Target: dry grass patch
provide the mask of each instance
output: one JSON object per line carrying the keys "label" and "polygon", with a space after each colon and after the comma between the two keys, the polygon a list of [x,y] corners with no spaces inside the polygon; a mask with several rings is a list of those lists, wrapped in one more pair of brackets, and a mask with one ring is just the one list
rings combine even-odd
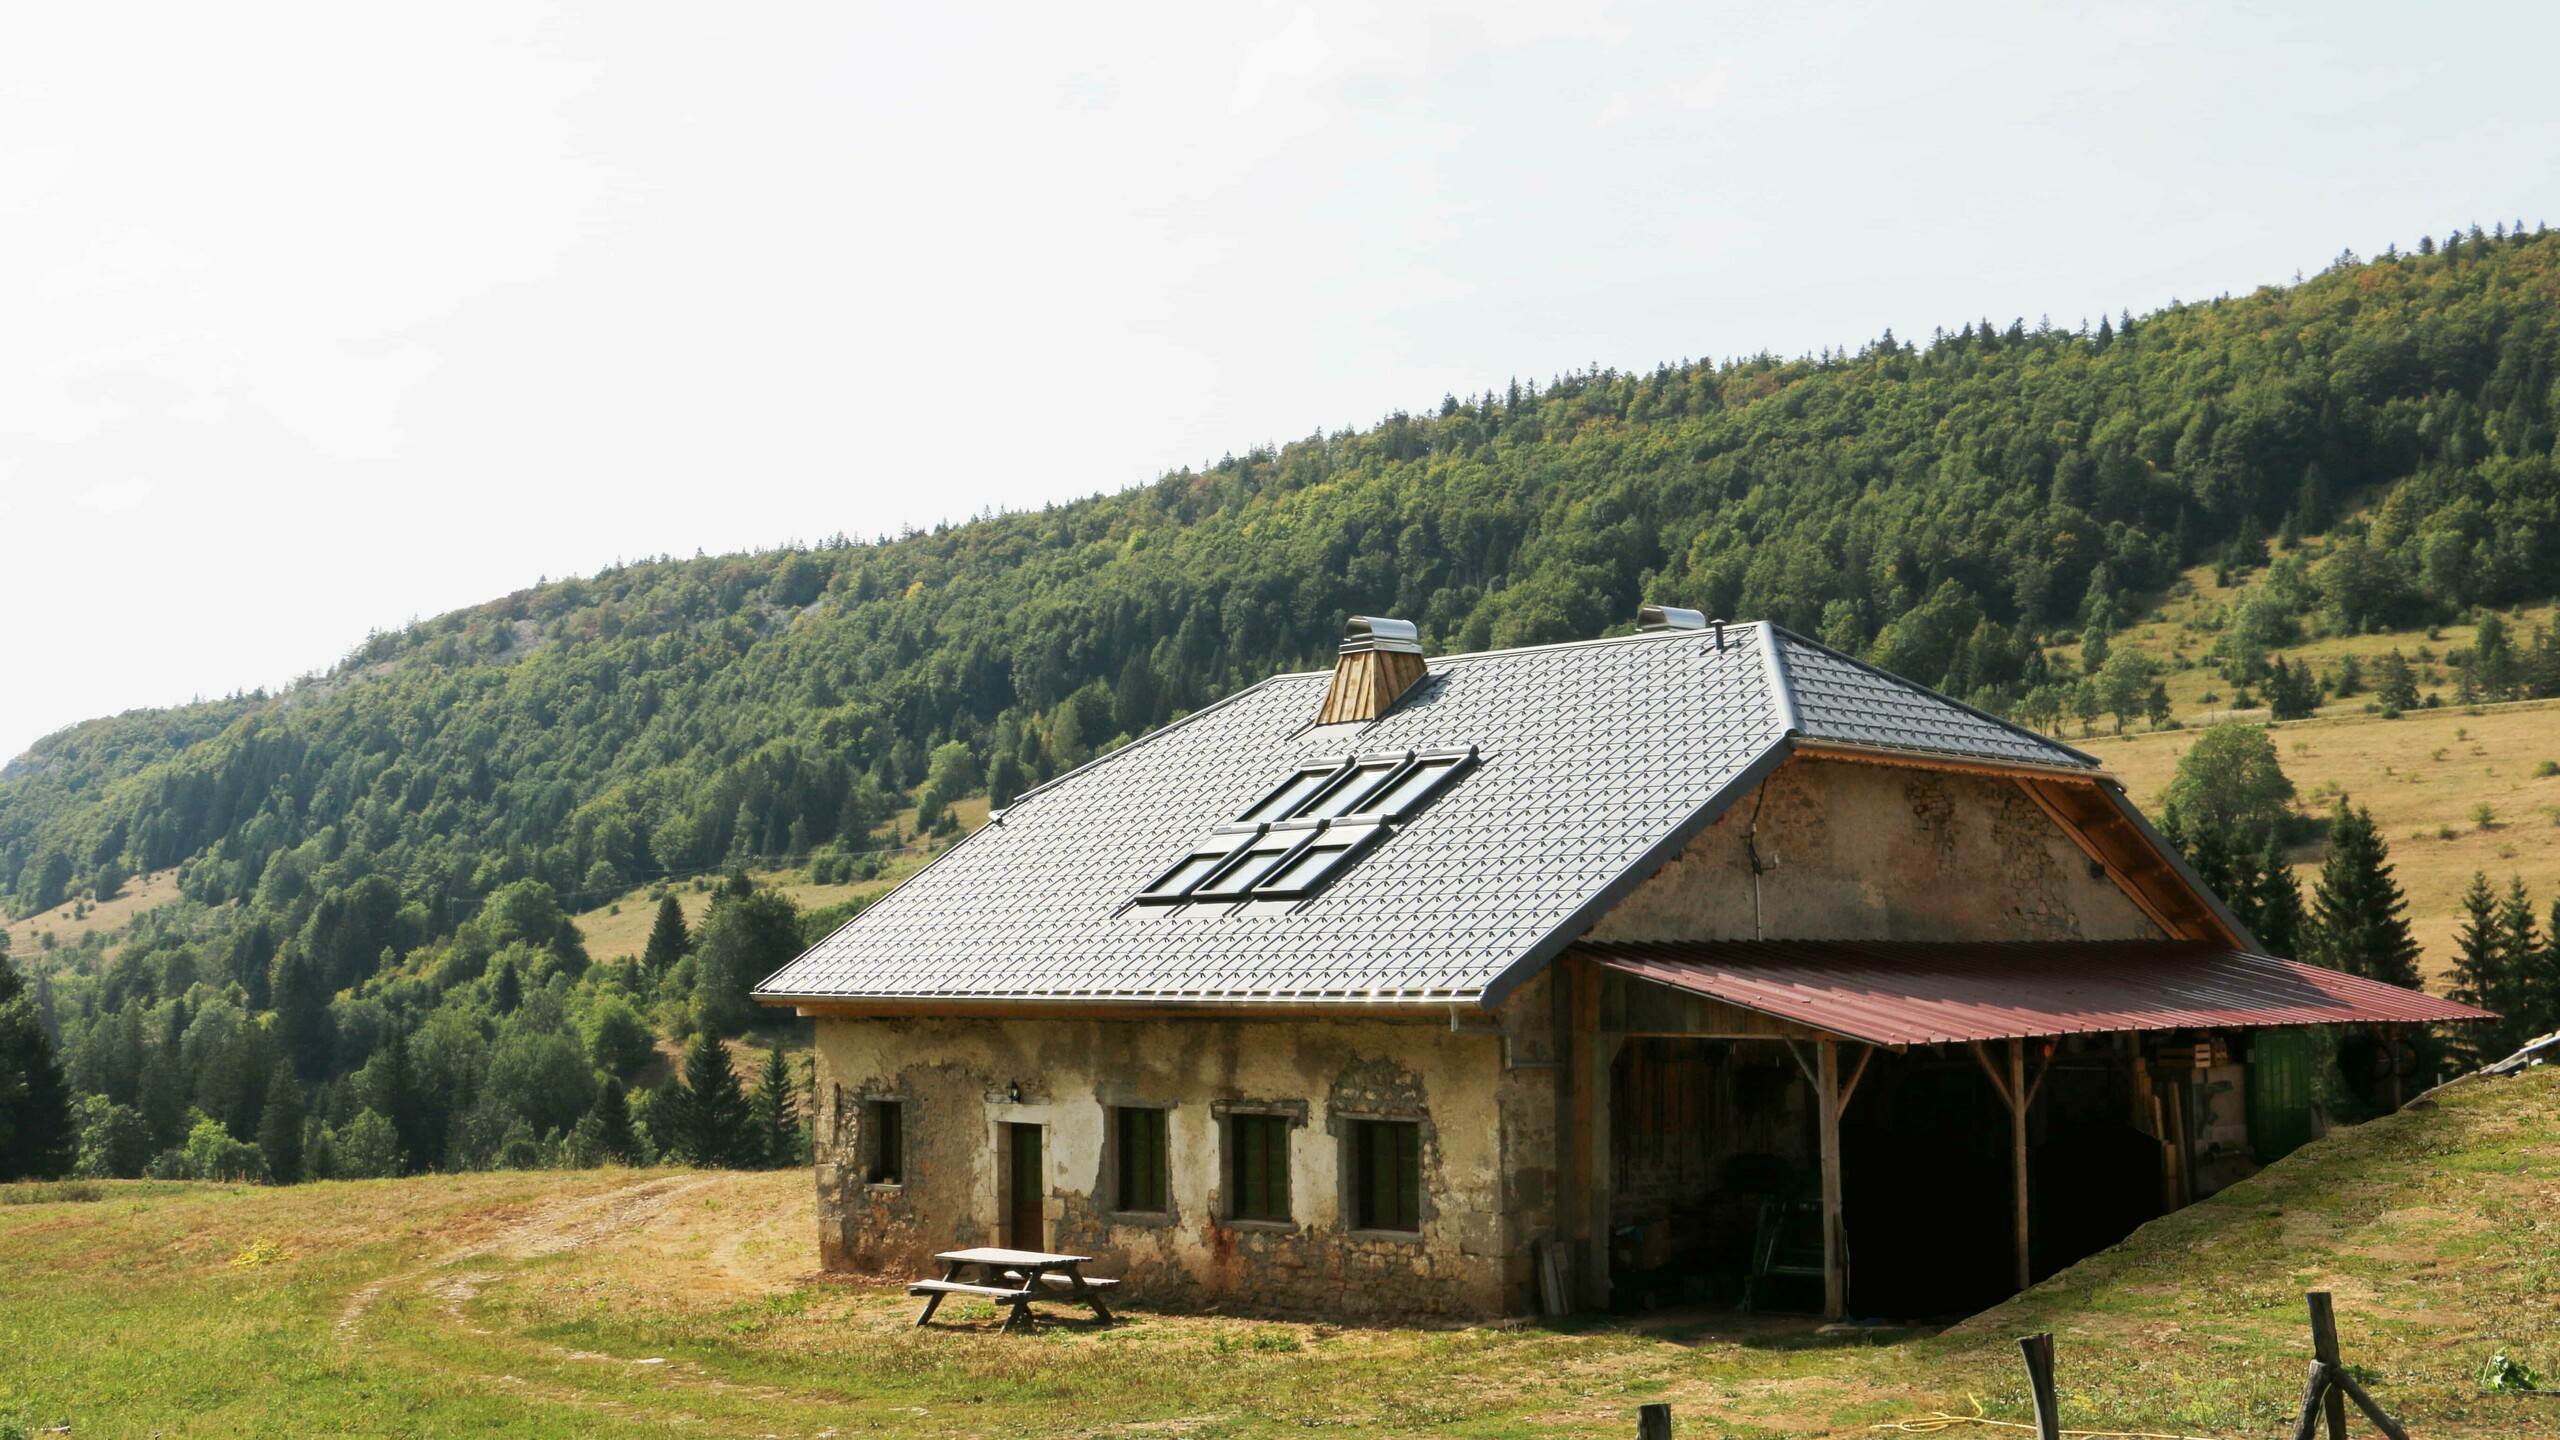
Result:
{"label": "dry grass patch", "polygon": [[[2271,737],[2307,811],[2325,814],[2340,793],[2371,810],[2389,845],[2430,976],[2442,977],[2459,917],[2459,897],[2475,871],[2485,871],[2502,890],[2509,875],[2522,875],[2542,911],[2560,888],[2560,774],[2537,775],[2539,761],[2560,756],[2560,701],[2543,701],[2412,712],[2396,720],[2361,714],[2322,717],[2272,726]],[[2123,780],[2135,801],[2154,814],[2177,762],[2202,731],[2189,729],[2079,742]],[[2297,848],[2294,867],[2307,898],[2317,878],[2319,846]],[[2485,828],[2474,823],[2472,810],[2485,800],[2501,817]]]}
{"label": "dry grass patch", "polygon": [[[44,935],[51,931],[58,946],[74,946],[95,930],[112,937],[143,912],[180,899],[175,868],[129,879],[116,898],[93,906],[73,900],[22,919],[0,923],[0,931],[8,935],[10,953],[22,960],[39,953]],[[75,911],[86,912],[75,918]]]}

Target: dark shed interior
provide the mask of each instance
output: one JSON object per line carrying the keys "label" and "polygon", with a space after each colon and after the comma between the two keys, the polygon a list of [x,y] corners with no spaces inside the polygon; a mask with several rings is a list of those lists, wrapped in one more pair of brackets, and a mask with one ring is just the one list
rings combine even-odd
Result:
{"label": "dark shed interior", "polygon": [[[1623,1309],[1698,1302],[1811,1313],[1821,1310],[1820,1154],[1809,1045],[1784,1041],[1635,1036],[1622,1043],[1611,1074],[1612,1295]],[[1995,1041],[1978,1057],[1967,1044],[1874,1050],[1842,1064],[1860,1069],[1839,1127],[1850,1314],[1910,1319],[1971,1313],[2015,1291],[2011,1113],[1983,1066],[2005,1064],[2005,1046]],[[2229,1038],[2117,1033],[2028,1042],[2030,1271],[2040,1279],[2120,1240],[2149,1218],[2256,1168],[2246,1144],[2246,1078]]]}

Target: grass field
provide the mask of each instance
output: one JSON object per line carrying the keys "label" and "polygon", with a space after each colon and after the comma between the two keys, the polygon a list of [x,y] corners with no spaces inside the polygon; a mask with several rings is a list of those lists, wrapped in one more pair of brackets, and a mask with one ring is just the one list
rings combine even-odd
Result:
{"label": "grass field", "polygon": [[2300,1291],[2334,1291],[2349,1359],[2420,1436],[2560,1435],[2560,1401],[2484,1394],[2474,1377],[2493,1350],[2559,1373],[2560,1070],[2448,1091],[2439,1105],[2340,1133],[1958,1328],[1912,1339],[1821,1342],[1802,1324],[1674,1314],[1565,1328],[1363,1329],[1208,1315],[1134,1314],[1107,1330],[1077,1320],[1003,1337],[984,1306],[945,1310],[953,1325],[912,1331],[903,1293],[811,1274],[814,1217],[807,1173],[502,1173],[267,1189],[137,1182],[96,1186],[84,1202],[0,1188],[0,1437],[67,1424],[72,1436],[336,1435],[1281,1436],[1321,1430],[1470,1437],[1627,1436],[1638,1402],[1670,1400],[1683,1437],[1848,1436],[1943,1408],[2017,1420],[2026,1410],[2012,1337],[2039,1328],[2057,1333],[2065,1425],[2216,1437],[2282,1434],[2308,1355]]}

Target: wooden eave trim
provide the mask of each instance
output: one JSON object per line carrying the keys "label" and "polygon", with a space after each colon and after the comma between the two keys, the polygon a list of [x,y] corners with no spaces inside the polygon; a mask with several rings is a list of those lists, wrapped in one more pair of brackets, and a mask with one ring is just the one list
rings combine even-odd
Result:
{"label": "wooden eave trim", "polygon": [[776,1005],[788,1004],[799,1016],[826,1019],[912,1018],[937,1019],[1028,1019],[1120,1022],[1178,1020],[1279,1020],[1406,1024],[1445,1024],[1450,1006],[1474,1006],[1472,998],[1432,997],[1411,999],[1351,1000],[1307,1003],[1228,1001],[1174,1002],[1139,1000],[1042,1000],[895,998],[829,1000],[811,999],[767,1001]]}
{"label": "wooden eave trim", "polygon": [[2095,776],[2069,781],[2048,776],[2024,775],[2013,777],[2019,788],[2170,938],[2250,948],[2246,938],[2228,929],[2212,907],[2144,836],[2124,822]]}
{"label": "wooden eave trim", "polygon": [[1970,758],[1926,752],[1860,746],[1833,741],[1799,739],[1794,752],[1802,758],[1828,760],[1903,768],[1983,774],[2009,778],[2060,779],[2086,783],[2109,777],[2106,772],[2078,766]]}

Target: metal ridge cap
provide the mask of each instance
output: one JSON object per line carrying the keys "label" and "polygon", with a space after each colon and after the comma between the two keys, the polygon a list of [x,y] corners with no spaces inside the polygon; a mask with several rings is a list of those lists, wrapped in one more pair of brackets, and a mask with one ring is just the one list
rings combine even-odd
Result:
{"label": "metal ridge cap", "polygon": [[1801,712],[1794,692],[1793,681],[1777,639],[1779,626],[1765,619],[1757,623],[1760,646],[1781,728],[1786,733],[1801,735],[1805,733]]}

